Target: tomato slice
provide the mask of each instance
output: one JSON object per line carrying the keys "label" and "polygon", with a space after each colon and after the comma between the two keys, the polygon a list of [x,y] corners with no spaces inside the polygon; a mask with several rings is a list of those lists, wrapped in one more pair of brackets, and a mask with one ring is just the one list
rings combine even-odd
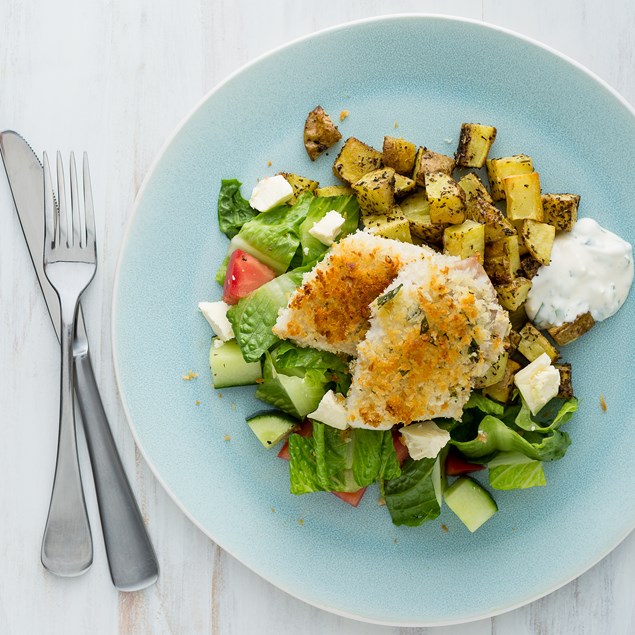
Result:
{"label": "tomato slice", "polygon": [[402,465],[405,460],[409,457],[408,449],[402,442],[400,432],[397,430],[393,429],[392,435],[393,437],[393,442],[395,449],[399,465]]}
{"label": "tomato slice", "polygon": [[241,250],[237,249],[231,255],[228,263],[223,292],[223,300],[228,304],[236,304],[240,299],[245,297],[250,293],[271,280],[276,277],[275,272],[270,268],[251,255]]}
{"label": "tomato slice", "polygon": [[366,490],[365,487],[355,492],[331,492],[336,496],[353,507],[357,507],[363,496]]}
{"label": "tomato slice", "polygon": [[448,454],[445,465],[446,474],[450,476],[457,476],[485,469],[485,465],[471,463],[467,461],[455,451],[451,450]]}

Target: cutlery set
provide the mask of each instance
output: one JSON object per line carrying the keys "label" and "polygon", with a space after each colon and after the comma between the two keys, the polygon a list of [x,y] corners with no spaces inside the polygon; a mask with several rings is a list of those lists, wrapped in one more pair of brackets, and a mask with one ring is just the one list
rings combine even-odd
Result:
{"label": "cutlery set", "polygon": [[153,584],[158,576],[158,563],[137,504],[123,468],[100,397],[90,360],[88,339],[79,297],[95,276],[97,258],[94,212],[88,160],[85,153],[83,159],[82,197],[80,196],[74,154],[70,156],[69,172],[70,194],[68,198],[61,154],[57,154],[57,197],[54,193],[48,160],[44,152],[43,166],[24,138],[12,131],[0,132],[0,150],[15,205],[31,257],[61,349],[61,368],[58,447],[54,481],[42,546],[41,558],[43,567],[60,576],[73,576],[83,574],[93,562],[93,546],[89,520],[87,514],[78,459],[75,430],[75,395],[78,401],[90,458],[109,567],[114,586],[121,591],[135,591]]}

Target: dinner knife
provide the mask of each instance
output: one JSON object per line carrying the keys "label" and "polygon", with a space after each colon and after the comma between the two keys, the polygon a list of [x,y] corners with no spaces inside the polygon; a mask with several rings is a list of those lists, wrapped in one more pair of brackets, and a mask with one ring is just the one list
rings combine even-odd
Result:
{"label": "dinner knife", "polygon": [[[89,353],[89,345],[81,305],[79,309],[73,349],[75,372],[75,390],[79,404],[88,447],[111,577],[115,587],[121,591],[136,591],[153,584],[158,576],[158,562],[139,509],[122,465],[103,406],[94,375]],[[59,304],[55,292],[44,275],[42,252],[44,241],[44,197],[43,170],[40,161],[26,141],[15,131],[0,132],[0,150],[18,216],[43,295],[59,341]]]}

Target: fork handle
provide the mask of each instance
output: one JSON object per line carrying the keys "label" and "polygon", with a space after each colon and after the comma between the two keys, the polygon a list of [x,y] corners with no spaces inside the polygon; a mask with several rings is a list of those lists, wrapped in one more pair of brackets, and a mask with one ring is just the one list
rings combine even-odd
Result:
{"label": "fork handle", "polygon": [[91,461],[109,567],[114,586],[121,591],[135,591],[153,584],[158,576],[158,565],[155,553],[134,496],[124,471],[98,391],[89,354],[75,356],[76,389]]}
{"label": "fork handle", "polygon": [[75,576],[83,573],[92,565],[93,551],[91,532],[83,492],[77,449],[74,411],[72,346],[74,321],[76,306],[66,306],[61,302],[61,368],[59,430],[56,467],[48,515],[42,543],[41,560],[45,568],[55,574],[62,576]]}

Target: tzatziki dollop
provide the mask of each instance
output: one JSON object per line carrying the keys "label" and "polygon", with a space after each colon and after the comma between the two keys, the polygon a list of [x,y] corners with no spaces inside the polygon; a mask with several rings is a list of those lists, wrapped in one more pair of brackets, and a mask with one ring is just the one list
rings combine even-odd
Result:
{"label": "tzatziki dollop", "polygon": [[626,300],[633,280],[633,250],[630,244],[615,234],[603,228],[591,218],[578,219],[572,231],[558,234],[553,245],[550,264],[541,267],[532,280],[532,286],[526,304],[527,316],[540,328],[548,328],[572,321],[580,315],[590,312],[595,321],[601,321],[615,314]]}

